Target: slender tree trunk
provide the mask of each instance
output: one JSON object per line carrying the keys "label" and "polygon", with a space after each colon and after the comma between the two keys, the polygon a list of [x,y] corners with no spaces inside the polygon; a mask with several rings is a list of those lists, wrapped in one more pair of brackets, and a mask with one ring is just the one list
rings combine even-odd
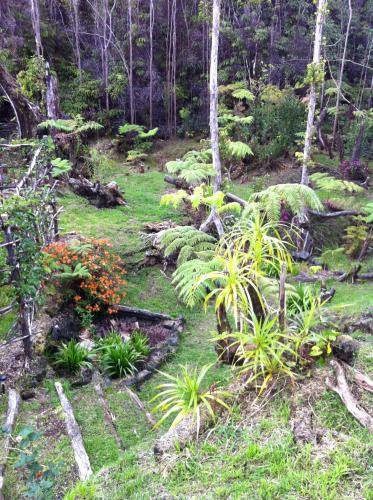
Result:
{"label": "slender tree trunk", "polygon": [[149,0],[149,46],[150,44],[149,51],[150,49],[149,58],[149,127],[152,128],[153,126],[153,40],[154,18],[154,0]]}
{"label": "slender tree trunk", "polygon": [[36,53],[38,57],[43,57],[43,48],[41,39],[40,20],[40,16],[39,5],[38,0],[30,0],[31,12],[31,17],[34,34],[35,38],[36,46]]}
{"label": "slender tree trunk", "polygon": [[[217,79],[218,61],[219,42],[220,20],[220,0],[213,0],[213,14],[212,29],[211,46],[210,69],[210,138],[211,144],[213,165],[216,173],[213,185],[213,193],[220,191],[222,180],[222,171],[219,147],[218,111],[218,83]],[[219,216],[216,212],[215,208],[212,208],[210,215],[206,221],[201,225],[200,229],[206,231],[211,224],[215,224],[219,236],[224,235],[224,228]]]}
{"label": "slender tree trunk", "polygon": [[[316,104],[316,82],[311,82],[309,99],[307,123],[304,148],[301,183],[308,185],[309,182],[308,177],[308,167],[311,157],[312,140],[314,133],[314,120]],[[320,60],[322,39],[322,34],[325,17],[325,15],[327,0],[318,0],[318,6],[316,24],[312,65],[317,66],[320,64]]]}
{"label": "slender tree trunk", "polygon": [[333,148],[336,138],[337,129],[338,121],[338,116],[340,103],[341,91],[344,69],[345,62],[347,49],[352,16],[352,7],[351,0],[348,0],[349,10],[349,14],[347,26],[346,30],[344,47],[341,62],[338,81],[337,88],[336,104],[335,111],[335,115],[334,119],[333,128],[332,146]]}
{"label": "slender tree trunk", "polygon": [[133,124],[135,120],[134,111],[134,107],[133,84],[133,37],[132,14],[132,0],[128,0],[128,14],[129,36],[129,83],[130,105],[130,120]]}
{"label": "slender tree trunk", "polygon": [[82,82],[82,73],[81,58],[80,39],[79,34],[80,28],[79,5],[79,0],[71,0],[71,4],[73,17],[73,24],[75,44],[76,62],[78,67],[79,77],[80,82]]}
{"label": "slender tree trunk", "polygon": [[[352,153],[351,160],[352,161],[358,161],[360,158],[362,145],[365,133],[366,125],[366,120],[364,119],[361,124],[355,142]],[[372,105],[373,85],[373,75],[371,81],[369,100],[368,103],[368,110],[370,109]]]}

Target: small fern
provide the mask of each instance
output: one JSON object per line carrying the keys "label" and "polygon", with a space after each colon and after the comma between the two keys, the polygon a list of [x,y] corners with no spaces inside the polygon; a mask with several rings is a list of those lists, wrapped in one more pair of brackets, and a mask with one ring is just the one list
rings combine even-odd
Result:
{"label": "small fern", "polygon": [[52,177],[56,178],[66,174],[70,172],[72,168],[72,165],[70,161],[66,159],[57,158],[53,160],[52,159],[51,164],[53,168],[51,172]]}
{"label": "small fern", "polygon": [[178,254],[177,264],[180,265],[187,261],[192,259],[202,252],[205,257],[209,256],[212,257],[217,243],[216,239],[212,236],[204,232],[200,231],[192,226],[179,226],[174,228],[168,229],[160,232],[158,236],[158,243],[163,250],[166,257]]}

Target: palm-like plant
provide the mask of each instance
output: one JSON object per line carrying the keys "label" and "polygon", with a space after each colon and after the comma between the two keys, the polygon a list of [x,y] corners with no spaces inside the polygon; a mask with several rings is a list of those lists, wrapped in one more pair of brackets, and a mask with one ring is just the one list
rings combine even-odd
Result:
{"label": "palm-like plant", "polygon": [[196,420],[197,436],[200,428],[201,414],[201,408],[203,407],[209,412],[213,419],[215,419],[215,413],[211,403],[216,403],[224,407],[229,410],[229,407],[223,398],[230,396],[230,393],[215,387],[213,391],[204,389],[206,375],[208,371],[213,365],[204,365],[199,372],[197,368],[189,369],[188,366],[180,366],[180,375],[176,376],[161,372],[168,382],[160,384],[157,388],[162,390],[150,401],[153,402],[163,398],[153,409],[153,412],[160,411],[165,412],[161,419],[157,423],[155,427],[159,426],[171,415],[176,415],[170,427],[176,426],[185,416],[192,414]]}

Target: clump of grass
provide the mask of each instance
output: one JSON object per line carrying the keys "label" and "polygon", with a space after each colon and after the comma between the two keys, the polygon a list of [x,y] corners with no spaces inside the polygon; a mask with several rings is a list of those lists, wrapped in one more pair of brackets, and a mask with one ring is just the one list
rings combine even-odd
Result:
{"label": "clump of grass", "polygon": [[113,331],[105,338],[101,341],[98,350],[101,351],[101,361],[103,369],[112,377],[122,377],[133,374],[137,370],[136,365],[143,359],[143,355],[137,351],[131,341],[124,341],[118,332]]}
{"label": "clump of grass", "polygon": [[72,373],[76,373],[79,369],[84,368],[91,368],[94,357],[94,353],[91,352],[86,348],[82,346],[73,339],[71,339],[67,344],[65,343],[60,347],[56,355],[55,364],[56,366],[61,367],[68,371]]}
{"label": "clump of grass", "polygon": [[144,333],[139,330],[135,330],[132,334],[130,340],[130,342],[137,353],[138,352],[141,356],[145,357],[149,356],[150,352],[149,339]]}

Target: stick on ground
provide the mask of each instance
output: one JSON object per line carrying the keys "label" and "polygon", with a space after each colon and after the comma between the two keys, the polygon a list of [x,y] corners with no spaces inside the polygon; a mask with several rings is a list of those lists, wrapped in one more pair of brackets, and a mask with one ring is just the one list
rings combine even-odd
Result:
{"label": "stick on ground", "polygon": [[132,391],[131,389],[124,385],[124,389],[129,396],[136,405],[141,409],[145,416],[151,428],[153,428],[156,424],[156,422],[152,416],[146,409],[144,405],[137,395],[137,394]]}
{"label": "stick on ground", "polygon": [[79,472],[79,478],[84,481],[88,479],[93,474],[88,456],[85,449],[80,429],[75,419],[72,407],[63,390],[61,383],[56,382],[55,387],[59,397],[64,413],[67,431],[70,438]]}
{"label": "stick on ground", "polygon": [[105,397],[104,392],[102,387],[101,378],[100,374],[96,371],[95,371],[92,379],[95,391],[98,397],[100,403],[103,409],[105,421],[107,424],[116,442],[118,447],[123,450],[125,449],[124,445],[117,431],[113,417],[110,411],[108,403]]}
{"label": "stick on ground", "polygon": [[373,417],[368,414],[359,404],[359,403],[352,394],[347,383],[346,377],[342,365],[337,361],[333,359],[330,363],[334,370],[336,375],[336,386],[327,378],[326,383],[327,387],[338,394],[348,410],[362,426],[367,428],[371,432],[373,432]]}
{"label": "stick on ground", "polygon": [[9,452],[11,441],[11,433],[13,430],[15,422],[19,409],[20,395],[14,390],[9,388],[8,399],[8,408],[4,425],[3,426],[3,430],[6,434],[4,441],[3,449],[1,451],[2,458],[1,456],[2,463],[0,463],[0,500],[4,500],[3,492],[3,487],[4,483],[5,475],[6,464]]}

